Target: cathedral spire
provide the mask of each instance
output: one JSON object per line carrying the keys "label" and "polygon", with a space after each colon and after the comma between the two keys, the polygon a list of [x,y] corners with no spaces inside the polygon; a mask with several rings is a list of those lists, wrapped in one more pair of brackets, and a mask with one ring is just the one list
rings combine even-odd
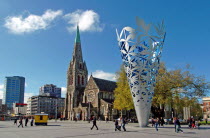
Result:
{"label": "cathedral spire", "polygon": [[75,43],[81,43],[80,39],[79,26],[77,24],[77,31],[75,41]]}

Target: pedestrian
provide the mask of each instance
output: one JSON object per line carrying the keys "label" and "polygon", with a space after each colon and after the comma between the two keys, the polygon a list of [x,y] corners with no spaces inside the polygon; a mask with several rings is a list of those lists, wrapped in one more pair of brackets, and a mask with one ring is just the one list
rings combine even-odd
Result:
{"label": "pedestrian", "polygon": [[158,130],[159,119],[158,117],[155,121],[155,128],[157,132]]}
{"label": "pedestrian", "polygon": [[117,118],[115,121],[115,131],[119,130],[120,132],[121,130],[121,126],[119,126],[119,123]]}
{"label": "pedestrian", "polygon": [[124,131],[126,131],[125,125],[126,123],[126,118],[122,118],[122,124],[121,125]]}
{"label": "pedestrian", "polygon": [[28,121],[28,117],[26,117],[25,122],[25,126],[27,126]]}
{"label": "pedestrian", "polygon": [[109,123],[109,120],[107,116],[106,121],[106,123]]}
{"label": "pedestrian", "polygon": [[176,133],[176,127],[175,120],[176,122],[176,117],[174,117],[173,120],[175,131]]}
{"label": "pedestrian", "polygon": [[33,125],[34,120],[32,116],[31,122],[31,126],[33,126]]}
{"label": "pedestrian", "polygon": [[174,123],[176,127],[175,126],[176,130],[176,132],[177,134],[180,130],[183,134],[183,130],[181,128],[180,122],[178,118],[176,118],[176,121],[175,119]]}
{"label": "pedestrian", "polygon": [[208,121],[207,118],[205,119],[206,123],[206,125]]}
{"label": "pedestrian", "polygon": [[91,131],[95,125],[95,127],[96,127],[98,131],[98,128],[96,124],[96,118],[97,117],[93,116],[93,126],[91,127]]}
{"label": "pedestrian", "polygon": [[152,128],[154,126],[155,128],[155,121],[153,117],[152,119]]}
{"label": "pedestrian", "polygon": [[22,118],[20,118],[19,123],[18,129],[20,125],[21,126],[22,126],[23,129],[23,122]]}
{"label": "pedestrian", "polygon": [[161,123],[161,119],[159,117],[158,120],[158,124],[160,128]]}
{"label": "pedestrian", "polygon": [[192,119],[192,128],[196,128],[195,121],[195,119]]}
{"label": "pedestrian", "polygon": [[15,118],[14,121],[14,126],[16,124],[17,126],[17,118]]}
{"label": "pedestrian", "polygon": [[164,126],[165,121],[164,120],[162,116],[160,120],[161,126],[165,127]]}
{"label": "pedestrian", "polygon": [[189,125],[192,130],[193,121],[193,118],[191,117],[190,116]]}

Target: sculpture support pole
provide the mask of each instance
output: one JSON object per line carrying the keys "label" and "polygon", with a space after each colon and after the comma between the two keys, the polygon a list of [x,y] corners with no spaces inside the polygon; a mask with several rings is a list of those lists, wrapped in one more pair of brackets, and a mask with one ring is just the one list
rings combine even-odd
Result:
{"label": "sculpture support pole", "polygon": [[154,89],[156,81],[155,79],[158,72],[162,50],[165,38],[166,33],[164,29],[164,25],[163,22],[157,26],[149,24],[145,24],[143,20],[136,18],[137,27],[138,28],[134,29],[130,27],[124,27],[119,35],[117,31],[118,42],[124,66],[128,80],[137,116],[140,127],[145,127],[148,125],[148,121],[151,107],[152,98],[154,94]]}

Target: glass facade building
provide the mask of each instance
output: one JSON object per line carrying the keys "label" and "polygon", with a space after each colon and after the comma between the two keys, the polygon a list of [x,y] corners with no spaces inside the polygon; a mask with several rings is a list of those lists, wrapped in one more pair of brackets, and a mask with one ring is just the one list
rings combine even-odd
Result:
{"label": "glass facade building", "polygon": [[3,104],[6,104],[8,109],[11,109],[13,107],[13,103],[24,103],[24,99],[25,83],[25,78],[23,77],[17,76],[14,76],[10,77],[5,77],[4,91],[3,98]]}
{"label": "glass facade building", "polygon": [[61,88],[60,88],[55,85],[51,84],[47,84],[45,85],[41,87],[40,87],[39,91],[39,95],[46,96],[53,96],[59,98],[61,98]]}

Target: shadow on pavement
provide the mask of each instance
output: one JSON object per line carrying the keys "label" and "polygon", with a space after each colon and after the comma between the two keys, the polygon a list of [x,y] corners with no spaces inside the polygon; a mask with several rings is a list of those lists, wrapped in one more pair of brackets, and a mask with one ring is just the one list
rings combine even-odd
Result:
{"label": "shadow on pavement", "polygon": [[60,125],[46,125],[49,126],[62,126]]}
{"label": "shadow on pavement", "polygon": [[184,132],[184,134],[196,134],[196,132]]}

